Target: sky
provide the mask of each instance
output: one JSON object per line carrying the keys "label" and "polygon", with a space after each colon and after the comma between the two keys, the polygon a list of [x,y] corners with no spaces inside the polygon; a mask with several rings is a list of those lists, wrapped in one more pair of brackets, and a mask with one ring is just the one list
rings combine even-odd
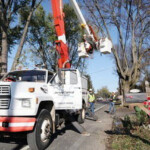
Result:
{"label": "sky", "polygon": [[[93,86],[95,90],[96,91],[104,87],[107,87],[112,93],[112,91],[116,91],[118,87],[118,78],[116,73],[115,72],[115,64],[113,59],[111,55],[112,54],[103,55],[99,52],[95,52],[92,57],[87,59],[87,68],[86,72],[91,76],[91,81],[92,79]],[[17,46],[15,46],[13,52],[10,56],[8,62],[8,70],[10,70],[11,65],[17,49]],[[44,2],[42,4],[47,12],[50,12],[51,10],[50,0],[44,0]],[[117,37],[114,33],[113,28],[111,32],[114,34],[114,42],[117,42]],[[69,0],[63,0],[66,2]]]}
{"label": "sky", "polygon": [[90,59],[90,57],[87,61],[87,72],[91,77],[91,78],[95,91],[102,88],[103,87],[108,86],[106,87],[110,90],[108,91],[116,91],[118,87],[118,78],[115,72],[115,66],[114,61],[110,55],[109,54],[100,56],[102,55],[101,54],[100,52],[95,52],[93,56],[93,59]]}

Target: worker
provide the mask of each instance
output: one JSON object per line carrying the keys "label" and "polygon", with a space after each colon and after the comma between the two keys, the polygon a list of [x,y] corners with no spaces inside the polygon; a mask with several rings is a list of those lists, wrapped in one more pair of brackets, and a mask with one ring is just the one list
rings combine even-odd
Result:
{"label": "worker", "polygon": [[[92,38],[90,37],[86,38],[88,37],[85,35],[83,35],[83,40],[85,47],[87,53],[89,54],[93,54],[94,48],[93,47],[93,43],[95,42],[92,42]],[[87,39],[88,39],[88,40],[87,41]]]}
{"label": "worker", "polygon": [[94,114],[94,106],[95,100],[95,96],[92,89],[89,89],[88,100],[88,101],[90,105],[90,110],[92,113],[93,116]]}
{"label": "worker", "polygon": [[116,96],[115,92],[112,92],[110,99],[109,106],[109,112],[110,114],[114,114],[116,110],[115,105],[116,100]]}

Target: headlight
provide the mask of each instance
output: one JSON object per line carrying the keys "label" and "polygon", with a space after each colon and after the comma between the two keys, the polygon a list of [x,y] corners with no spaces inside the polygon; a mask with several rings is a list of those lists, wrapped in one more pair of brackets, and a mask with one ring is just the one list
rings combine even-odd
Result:
{"label": "headlight", "polygon": [[30,99],[26,99],[22,101],[22,107],[31,107],[31,104]]}
{"label": "headlight", "polygon": [[30,100],[32,99],[28,98],[19,98],[16,100],[20,100],[21,102],[22,107],[25,107],[30,108],[31,106],[31,101]]}

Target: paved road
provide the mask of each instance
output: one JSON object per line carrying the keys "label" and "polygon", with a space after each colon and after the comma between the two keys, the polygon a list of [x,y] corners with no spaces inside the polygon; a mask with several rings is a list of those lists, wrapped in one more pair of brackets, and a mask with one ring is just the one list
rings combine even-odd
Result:
{"label": "paved road", "polygon": [[[78,146],[83,144],[83,141],[84,137],[83,137],[78,133],[74,127],[70,125],[64,128],[58,132],[54,135],[54,139],[50,146],[49,146],[47,150],[65,150],[70,150],[79,149],[75,146],[77,145],[72,145],[72,141],[74,143],[73,141],[77,141],[80,135],[80,140],[82,141],[79,141]],[[27,144],[27,143],[26,139],[22,136],[18,135],[19,138],[6,137],[4,138],[0,137],[0,150],[30,150]],[[97,111],[103,107],[107,103],[96,103],[95,106],[95,110]],[[89,124],[89,120],[86,120],[84,124],[83,125],[86,129]],[[91,129],[94,130],[94,129],[95,128]],[[94,123],[96,123],[95,121]],[[62,147],[63,145],[63,149]]]}

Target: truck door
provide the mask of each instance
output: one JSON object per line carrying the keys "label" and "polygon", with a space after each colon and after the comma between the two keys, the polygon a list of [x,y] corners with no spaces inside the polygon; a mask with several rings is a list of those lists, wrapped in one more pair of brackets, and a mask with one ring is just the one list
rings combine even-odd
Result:
{"label": "truck door", "polygon": [[51,86],[50,84],[52,96],[54,97],[55,108],[58,110],[65,109],[81,109],[82,107],[82,94],[81,83],[81,79],[79,73],[75,70],[64,70],[66,71],[61,71],[61,74],[59,75],[57,74],[51,82]]}

